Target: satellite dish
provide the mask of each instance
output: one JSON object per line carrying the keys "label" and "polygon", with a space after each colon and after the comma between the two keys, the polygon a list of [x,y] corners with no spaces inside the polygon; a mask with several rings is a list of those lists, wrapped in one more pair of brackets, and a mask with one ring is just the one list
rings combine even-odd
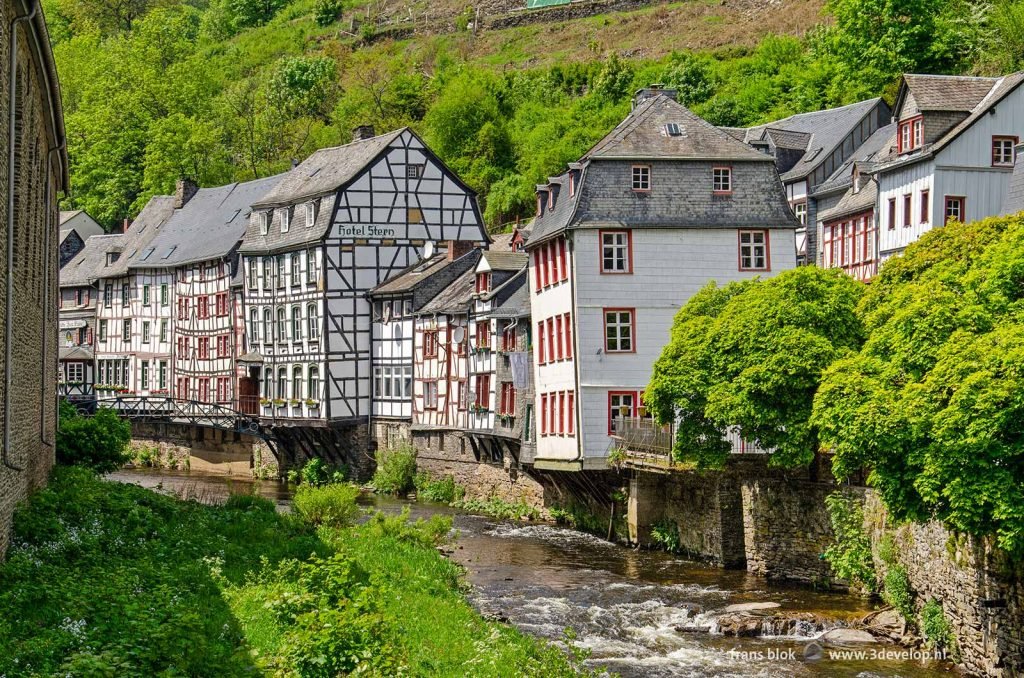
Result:
{"label": "satellite dish", "polygon": [[435,251],[435,246],[433,241],[428,241],[424,244],[423,251],[423,259],[429,259],[434,255]]}
{"label": "satellite dish", "polygon": [[465,339],[466,333],[465,328],[460,326],[455,328],[452,335],[453,341],[456,344],[461,344]]}
{"label": "satellite dish", "polygon": [[390,303],[384,307],[382,315],[382,322],[385,324],[390,323],[392,310]]}

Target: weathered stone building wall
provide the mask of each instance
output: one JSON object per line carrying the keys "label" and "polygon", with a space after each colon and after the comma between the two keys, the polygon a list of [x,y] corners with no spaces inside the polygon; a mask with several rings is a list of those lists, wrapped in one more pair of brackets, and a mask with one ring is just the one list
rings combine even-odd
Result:
{"label": "weathered stone building wall", "polygon": [[883,539],[891,540],[896,562],[906,570],[918,611],[930,599],[938,600],[959,641],[962,666],[974,675],[1005,677],[1024,675],[1024,588],[1021,584],[1020,565],[1014,567],[1004,555],[994,548],[992,541],[953,533],[937,522],[904,524],[897,526],[887,526],[886,510],[877,494],[870,490],[865,493],[865,522],[872,541],[876,572],[882,578],[890,566],[878,556]]}
{"label": "weathered stone building wall", "polygon": [[175,424],[151,424],[133,423],[131,447],[136,458],[163,468],[199,470],[247,477],[254,476],[269,478],[279,476],[278,463],[271,449],[262,439],[234,432]]}
{"label": "weathered stone building wall", "polygon": [[[4,131],[13,133],[0,135],[0,261],[4,262],[0,283],[0,302],[3,308],[3,329],[0,341],[0,385],[4,418],[0,422],[3,439],[0,454],[0,557],[5,552],[9,539],[12,515],[18,503],[44,483],[54,462],[56,411],[57,334],[56,325],[58,262],[56,197],[67,185],[65,152],[58,150],[64,137],[59,94],[45,25],[40,12],[36,19],[22,21],[17,24],[15,99],[10,99],[10,44],[7,32],[0,42],[0,117]],[[25,3],[10,0],[0,3],[0,21],[9,28],[14,17],[30,14]],[[16,117],[13,131],[7,124],[12,106]],[[14,270],[7,271],[8,254],[13,254]],[[14,166],[8,164],[12,136]],[[9,207],[13,174],[13,214]]]}

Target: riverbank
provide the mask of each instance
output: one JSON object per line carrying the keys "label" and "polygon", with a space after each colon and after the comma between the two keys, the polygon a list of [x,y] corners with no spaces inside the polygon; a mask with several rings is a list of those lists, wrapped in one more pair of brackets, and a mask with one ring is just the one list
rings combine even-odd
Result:
{"label": "riverbank", "polygon": [[485,620],[468,603],[462,591],[461,567],[439,555],[434,541],[451,526],[443,517],[413,524],[404,516],[379,517],[357,527],[315,529],[295,516],[276,512],[273,503],[245,494],[220,506],[181,500],[138,487],[103,480],[83,470],[58,467],[48,488],[37,493],[16,516],[13,545],[0,571],[0,675],[156,675],[171,670],[176,674],[207,675],[213,666],[220,676],[272,673],[315,676],[360,670],[372,675],[574,675],[572,663],[559,648],[502,624]]}

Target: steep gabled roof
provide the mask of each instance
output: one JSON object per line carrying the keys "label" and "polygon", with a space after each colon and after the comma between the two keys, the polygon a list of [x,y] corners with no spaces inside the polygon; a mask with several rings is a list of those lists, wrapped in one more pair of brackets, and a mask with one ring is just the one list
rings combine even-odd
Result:
{"label": "steep gabled roof", "polygon": [[487,265],[491,271],[517,271],[526,267],[528,260],[528,255],[524,252],[500,251],[494,251],[488,250],[483,252],[482,259],[486,261]]}
{"label": "steep gabled roof", "polygon": [[84,246],[60,271],[59,280],[59,287],[77,287],[90,285],[102,272],[105,262],[106,254],[112,247],[117,245],[122,237],[122,234],[106,234],[88,237]]}
{"label": "steep gabled roof", "polygon": [[442,290],[431,300],[420,309],[419,314],[448,313],[456,313],[463,314],[468,313],[470,303],[475,292],[476,275],[474,270],[470,268],[460,276],[452,283]]}
{"label": "steep gabled roof", "polygon": [[522,279],[514,278],[508,282],[519,279],[519,284],[509,296],[488,314],[492,317],[501,318],[528,317],[531,313],[529,287],[525,282],[525,273]]}
{"label": "steep gabled roof", "polygon": [[[615,159],[756,161],[765,161],[769,158],[704,120],[668,96],[654,96],[643,101],[614,129],[585,154],[584,160]],[[675,136],[668,133],[666,126],[671,124],[678,125],[679,134]]]}
{"label": "steep gabled roof", "polygon": [[285,175],[282,181],[253,203],[254,208],[285,205],[331,193],[354,178],[362,169],[394,141],[407,128],[401,128],[385,134],[351,142],[345,145],[317,150],[311,155]]}
{"label": "steep gabled roof", "polygon": [[[87,213],[83,210],[72,210],[59,212],[59,232],[61,242],[73,230],[77,232],[80,238],[84,241],[94,235],[101,235],[105,233],[104,229]],[[80,216],[85,218],[78,219]]]}
{"label": "steep gabled roof", "polygon": [[282,180],[283,174],[247,182],[209,188],[201,188],[181,209],[176,209],[157,235],[129,266],[134,269],[172,267],[225,257],[238,245],[248,225],[251,204],[269,191]]}
{"label": "steep gabled roof", "polygon": [[369,292],[368,296],[373,297],[413,294],[413,311],[419,311],[422,307],[445,289],[464,273],[473,270],[480,257],[480,250],[473,249],[453,261],[449,260],[446,252],[442,252],[424,261],[419,261],[392,277]]}
{"label": "steep gabled roof", "polygon": [[896,102],[896,111],[900,110],[908,92],[913,95],[918,110],[923,112],[928,111],[955,111],[968,112],[973,110],[992,89],[1000,78],[923,74],[904,74]]}
{"label": "steep gabled roof", "polygon": [[151,244],[174,211],[175,198],[171,196],[153,196],[124,233],[119,235],[117,239],[107,243],[105,252],[112,251],[119,251],[120,255],[117,261],[96,271],[96,277],[101,278],[119,277],[128,274],[130,265],[134,263]]}
{"label": "steep gabled roof", "polygon": [[876,180],[868,180],[857,193],[850,187],[836,206],[819,214],[818,219],[822,221],[830,221],[874,209],[878,193],[877,190],[878,186]]}
{"label": "steep gabled roof", "polygon": [[862,169],[873,163],[881,162],[888,158],[890,148],[895,145],[897,128],[897,123],[892,123],[878,129],[842,164],[835,171],[826,181],[816,187],[814,194],[819,195],[847,188],[852,185],[852,174],[854,164],[861,165]]}

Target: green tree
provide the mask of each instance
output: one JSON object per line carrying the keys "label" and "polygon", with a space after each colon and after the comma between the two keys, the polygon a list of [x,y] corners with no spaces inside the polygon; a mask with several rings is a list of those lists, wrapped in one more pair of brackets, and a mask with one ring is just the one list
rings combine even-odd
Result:
{"label": "green tree", "polygon": [[727,427],[735,427],[744,438],[772,451],[772,464],[788,467],[809,464],[818,448],[818,430],[809,421],[813,400],[823,372],[832,362],[857,350],[863,340],[863,326],[855,311],[864,287],[840,271],[803,266],[769,279],[731,283],[720,289],[711,283],[681,308],[672,327],[670,340],[657,362],[644,399],[661,422],[679,421],[675,452],[678,458],[695,460],[704,467],[721,464],[730,448],[723,435]]}
{"label": "green tree", "polygon": [[101,407],[90,417],[80,415],[74,407],[62,400],[60,408],[59,423],[56,444],[56,455],[58,463],[87,467],[99,473],[106,473],[116,470],[129,460],[128,447],[131,437],[131,426],[129,422],[120,418],[114,410]]}

